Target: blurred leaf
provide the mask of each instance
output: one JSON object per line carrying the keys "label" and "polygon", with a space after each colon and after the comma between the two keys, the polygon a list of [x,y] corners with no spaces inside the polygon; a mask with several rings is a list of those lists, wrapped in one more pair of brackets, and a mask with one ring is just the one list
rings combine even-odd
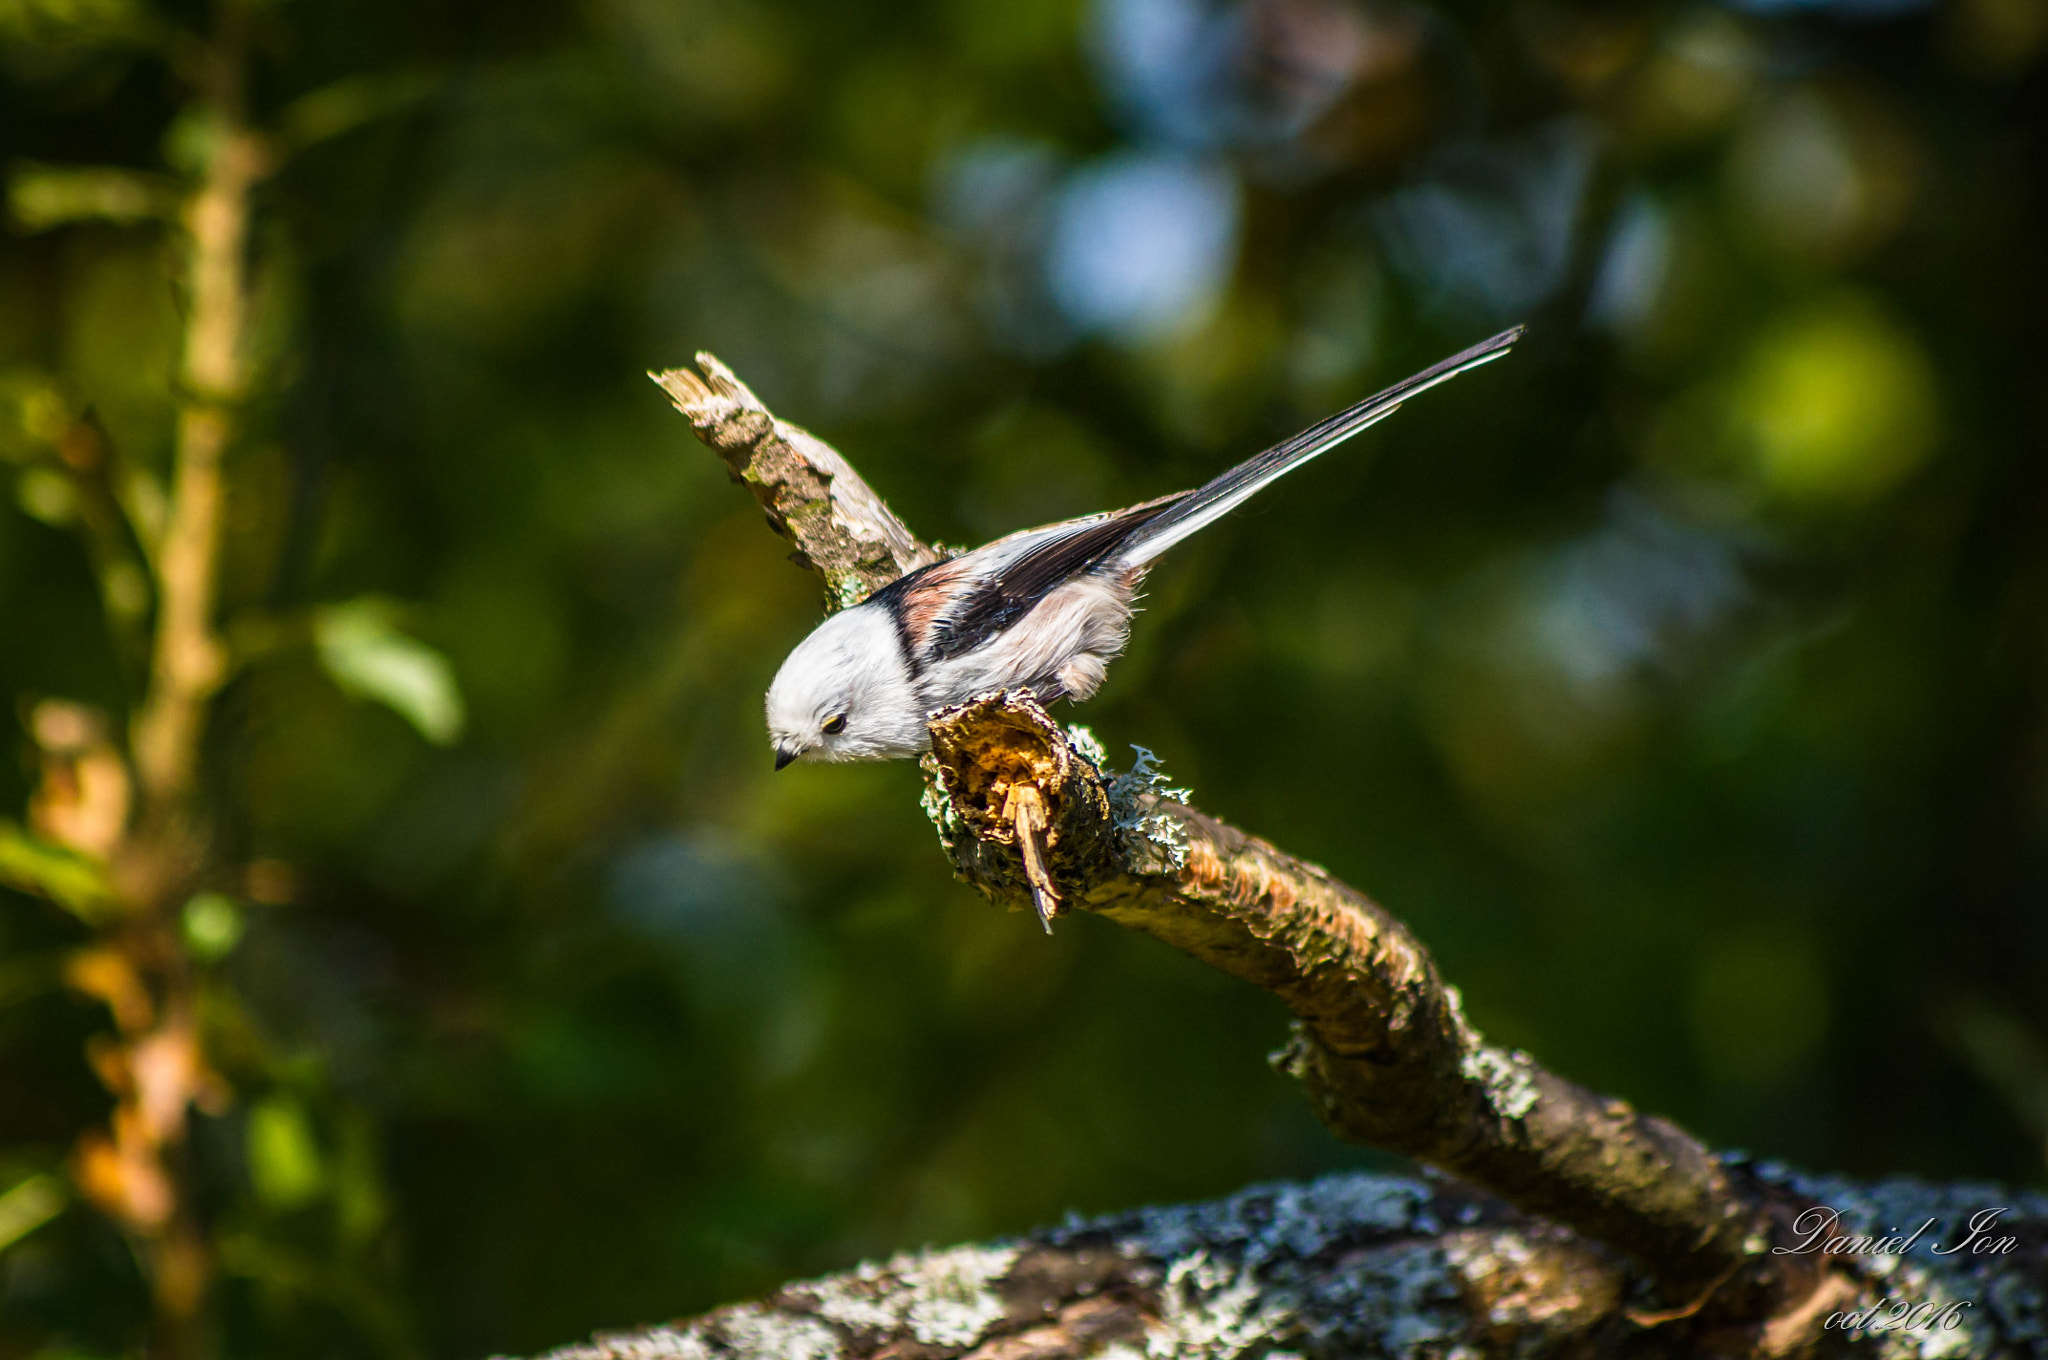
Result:
{"label": "blurred leaf", "polygon": [[49,450],[79,418],[75,402],[69,398],[58,381],[46,372],[32,368],[15,370],[0,377],[0,457],[12,461],[26,461]]}
{"label": "blurred leaf", "polygon": [[66,1206],[69,1196],[62,1182],[50,1175],[38,1173],[22,1180],[0,1197],[0,1252],[58,1215]]}
{"label": "blurred leaf", "polygon": [[255,1105],[249,1113],[247,1128],[247,1160],[251,1180],[259,1198],[272,1209],[289,1210],[307,1204],[321,1193],[327,1179],[324,1164],[305,1112],[298,1102],[287,1095],[273,1095]]}
{"label": "blurred leaf", "polygon": [[307,93],[287,105],[278,119],[280,140],[288,150],[297,150],[401,112],[430,95],[441,83],[441,77],[418,73],[394,73],[389,75],[348,77]]}
{"label": "blurred leaf", "polygon": [[1815,269],[1846,263],[1883,242],[1904,221],[1919,186],[1921,157],[1909,135],[1896,125],[1894,113],[1867,101],[1826,97],[1813,89],[1795,89],[1758,111],[1731,151],[1730,186],[1747,245],[1796,268]]}
{"label": "blurred leaf", "polygon": [[23,512],[42,523],[61,528],[71,523],[76,516],[78,508],[75,490],[70,481],[57,471],[44,467],[32,467],[21,473],[16,486],[16,499]]}
{"label": "blurred leaf", "polygon": [[1703,1065],[1714,1078],[1735,1085],[1768,1086],[1794,1076],[1816,1057],[1826,1036],[1831,1011],[1828,982],[1817,952],[1804,937],[1778,924],[1716,940],[1701,953],[1695,966],[1692,1007],[1695,1038]]}
{"label": "blurred leaf", "polygon": [[60,951],[39,955],[0,959],[0,1006],[5,1006],[57,989],[64,981],[64,955]]}
{"label": "blurred leaf", "polygon": [[368,1244],[384,1226],[390,1216],[390,1204],[377,1154],[375,1128],[371,1121],[358,1112],[349,1112],[342,1120],[335,1173],[335,1195],[338,1233],[345,1244],[353,1248]]}
{"label": "blurred leaf", "polygon": [[51,44],[87,44],[141,39],[155,30],[156,24],[145,8],[133,0],[0,0],[0,39]]}
{"label": "blurred leaf", "polygon": [[1951,1004],[1938,1014],[1939,1026],[1951,1045],[1989,1086],[1996,1090],[2011,1111],[2037,1138],[2048,1140],[2048,1046],[2015,1013],[1980,997],[1966,997]]}
{"label": "blurred leaf", "polygon": [[182,917],[183,934],[188,947],[201,960],[215,961],[228,955],[241,940],[245,927],[241,909],[235,901],[222,893],[209,891],[197,894],[186,903]]}
{"label": "blurred leaf", "polygon": [[51,900],[92,925],[105,920],[112,908],[112,893],[103,868],[84,857],[38,839],[15,824],[0,819],[0,881]]}
{"label": "blurred leaf", "polygon": [[203,103],[194,103],[181,110],[168,124],[161,141],[163,155],[167,163],[188,175],[201,176],[217,154],[226,133],[220,122]]}
{"label": "blurred leaf", "polygon": [[168,218],[175,213],[178,199],[174,186],[165,178],[118,167],[73,167],[17,163],[8,175],[8,203],[16,222],[31,233],[78,221],[95,220],[130,223]]}
{"label": "blurred leaf", "polygon": [[1916,467],[1931,450],[1939,427],[1934,369],[1918,339],[1868,297],[1846,293],[1795,313],[1769,328],[1756,345],[1737,400],[1737,419],[1765,486],[1788,501],[1807,504],[1856,503],[1888,489]]}
{"label": "blurred leaf", "polygon": [[446,745],[459,739],[465,723],[465,709],[452,667],[440,652],[398,630],[394,617],[396,611],[388,601],[369,597],[319,609],[314,620],[315,640],[322,665],[344,692],[381,702],[400,714],[431,742]]}

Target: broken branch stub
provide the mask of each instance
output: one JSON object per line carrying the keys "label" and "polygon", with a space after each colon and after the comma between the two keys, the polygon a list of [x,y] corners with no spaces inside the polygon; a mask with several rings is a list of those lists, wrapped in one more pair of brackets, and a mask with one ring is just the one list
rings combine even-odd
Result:
{"label": "broken branch stub", "polygon": [[1079,755],[1047,714],[1027,695],[993,694],[939,712],[929,722],[933,748],[926,767],[942,796],[940,825],[951,821],[955,834],[947,840],[963,877],[994,897],[1027,898],[1049,933],[1051,918],[1068,910],[1065,895],[1086,883],[1076,869],[1109,861],[1105,832],[1110,824],[1107,794],[1092,765]]}

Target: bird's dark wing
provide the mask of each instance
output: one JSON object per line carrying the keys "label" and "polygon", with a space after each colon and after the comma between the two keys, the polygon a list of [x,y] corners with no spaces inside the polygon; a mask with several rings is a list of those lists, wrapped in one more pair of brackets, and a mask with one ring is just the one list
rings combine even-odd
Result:
{"label": "bird's dark wing", "polygon": [[[1004,560],[937,617],[925,637],[922,661],[942,661],[972,651],[1018,621],[1057,586],[1113,557],[1133,533],[1180,501],[1185,492],[1029,536],[1034,540]],[[1000,542],[980,551],[1002,551]]]}
{"label": "bird's dark wing", "polygon": [[929,646],[935,625],[963,595],[972,595],[980,573],[973,553],[920,567],[873,593],[865,603],[886,609],[895,622],[905,656],[915,671],[929,658]]}

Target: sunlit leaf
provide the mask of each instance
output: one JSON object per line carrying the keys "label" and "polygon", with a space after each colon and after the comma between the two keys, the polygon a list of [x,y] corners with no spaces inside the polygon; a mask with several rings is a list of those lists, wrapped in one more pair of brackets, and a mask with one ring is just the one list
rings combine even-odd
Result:
{"label": "sunlit leaf", "polygon": [[63,1183],[51,1175],[38,1173],[27,1177],[0,1196],[0,1252],[51,1220],[63,1211],[69,1198]]}
{"label": "sunlit leaf", "polygon": [[15,221],[30,232],[78,221],[95,220],[129,223],[165,218],[176,210],[176,192],[165,179],[118,167],[73,167],[26,164],[17,164],[8,177],[8,203]]}
{"label": "sunlit leaf", "polygon": [[1736,407],[1738,425],[1765,486],[1787,501],[1812,505],[1860,502],[1889,489],[1926,459],[1939,430],[1938,398],[1932,365],[1918,338],[1869,298],[1844,294],[1786,317],[1765,331],[1753,351]]}
{"label": "sunlit leaf", "polygon": [[222,893],[209,891],[196,894],[186,903],[182,916],[183,935],[188,946],[197,957],[208,961],[218,960],[229,954],[241,940],[245,927],[241,909],[235,901]]}
{"label": "sunlit leaf", "polygon": [[0,459],[22,463],[46,453],[78,419],[77,405],[50,374],[34,369],[18,369],[0,376]]}
{"label": "sunlit leaf", "polygon": [[368,597],[321,609],[315,616],[315,640],[322,665],[344,692],[383,703],[404,717],[428,740],[447,745],[461,737],[466,714],[452,666],[441,653],[398,629],[390,602]]}
{"label": "sunlit leaf", "polygon": [[289,1096],[273,1095],[256,1104],[249,1112],[247,1130],[247,1161],[252,1183],[260,1199],[272,1208],[289,1211],[319,1196],[327,1180],[324,1162],[303,1108]]}
{"label": "sunlit leaf", "polygon": [[0,882],[53,901],[89,923],[98,923],[109,914],[114,899],[103,868],[85,857],[40,840],[13,823],[0,820]]}
{"label": "sunlit leaf", "polygon": [[21,509],[32,518],[54,527],[65,527],[76,518],[78,507],[76,493],[71,483],[60,473],[47,467],[31,467],[21,474],[16,485],[16,500]]}

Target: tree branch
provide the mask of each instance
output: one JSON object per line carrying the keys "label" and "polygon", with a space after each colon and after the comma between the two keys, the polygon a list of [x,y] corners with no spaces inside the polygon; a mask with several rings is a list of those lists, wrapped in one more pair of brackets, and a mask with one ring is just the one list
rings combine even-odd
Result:
{"label": "tree branch", "polygon": [[218,138],[199,184],[180,214],[189,242],[186,284],[188,308],[181,373],[182,386],[168,518],[155,563],[158,609],[150,686],[133,724],[132,749],[142,794],[162,811],[187,796],[195,779],[206,705],[224,677],[224,652],[213,626],[224,493],[221,464],[232,436],[236,408],[246,393],[245,337],[248,303],[247,256],[251,192],[270,167],[265,141],[243,121],[242,25],[247,21],[235,5],[226,5],[205,104]]}
{"label": "tree branch", "polygon": [[[1139,772],[1111,778],[1091,736],[1066,733],[1026,696],[989,696],[934,717],[927,802],[958,875],[997,902],[1035,907],[1042,919],[1076,906],[1145,932],[1283,998],[1298,1019],[1283,1066],[1304,1082],[1325,1124],[1347,1140],[1404,1154],[1628,1254],[1653,1285],[1628,1315],[1641,1327],[1679,1322],[1695,1332],[1744,1327],[1776,1354],[1810,1344],[1819,1320],[1811,1308],[1854,1287],[1832,1257],[1772,1253],[1805,1201],[1739,1173],[1679,1127],[1549,1073],[1527,1055],[1484,1043],[1419,941],[1385,910],[1327,873],[1166,796]],[[921,560],[918,543],[835,452],[775,419],[715,358],[698,356],[709,381],[678,370],[658,378],[711,446],[720,452],[842,604],[861,597]]]}
{"label": "tree branch", "polygon": [[1740,1272],[1751,1303],[1771,1308],[1812,1292],[1813,1270],[1786,1271],[1787,1258],[1769,1256],[1771,1207],[1684,1130],[1548,1073],[1525,1054],[1489,1046],[1464,1018],[1457,992],[1444,984],[1427,952],[1400,921],[1328,873],[1154,791],[1139,779],[1104,780],[1099,752],[1082,749],[1027,696],[996,696],[941,713],[933,719],[932,807],[959,876],[999,903],[1035,906],[1030,873],[1003,815],[1025,787],[1048,809],[1049,869],[1060,900],[1147,933],[1281,997],[1299,1019],[1283,1065],[1304,1082],[1323,1122],[1346,1140],[1410,1156],[1634,1255],[1663,1286],[1652,1314],[1684,1315]]}
{"label": "tree branch", "polygon": [[748,486],[765,511],[771,528],[795,545],[794,561],[818,573],[825,587],[828,610],[852,606],[903,574],[941,558],[942,554],[918,540],[836,451],[802,429],[775,418],[752,392],[712,355],[702,352],[696,358],[701,373],[679,368],[649,373],[708,445],[726,462],[734,479]]}
{"label": "tree branch", "polygon": [[247,15],[238,0],[220,0],[214,37],[204,50],[195,105],[209,126],[204,165],[183,206],[186,319],[168,515],[152,554],[157,601],[148,681],[128,733],[140,815],[105,854],[124,914],[71,961],[71,985],[110,1002],[117,1035],[94,1039],[87,1056],[117,1102],[106,1130],[88,1130],[74,1149],[71,1172],[86,1196],[130,1235],[147,1266],[155,1317],[152,1353],[179,1360],[204,1351],[204,1313],[215,1265],[185,1146],[190,1106],[224,1112],[228,1093],[204,1056],[198,983],[179,930],[178,913],[207,861],[206,835],[193,806],[209,704],[225,675],[224,653],[214,621],[226,490],[223,467],[250,379],[245,355],[250,303],[248,256],[252,192],[271,167],[266,141],[245,119]]}

